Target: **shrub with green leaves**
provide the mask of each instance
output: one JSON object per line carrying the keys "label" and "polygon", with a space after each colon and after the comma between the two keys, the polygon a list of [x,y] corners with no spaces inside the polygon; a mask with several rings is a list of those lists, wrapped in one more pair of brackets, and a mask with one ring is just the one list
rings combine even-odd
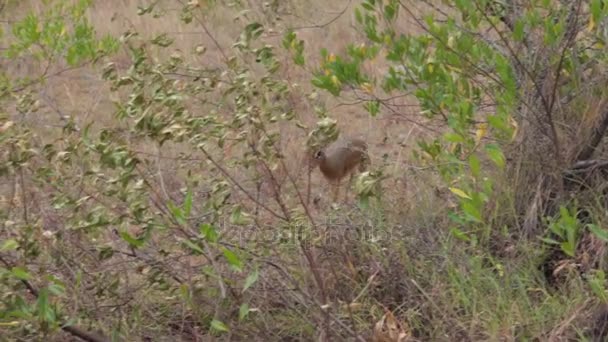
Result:
{"label": "shrub with green leaves", "polygon": [[[592,164],[593,154],[604,133],[608,109],[603,105],[586,115],[596,115],[586,122],[582,116],[594,97],[603,97],[605,77],[597,72],[606,61],[605,41],[608,10],[602,1],[581,2],[531,1],[526,7],[509,1],[504,3],[477,0],[445,1],[440,5],[429,2],[364,1],[354,10],[357,26],[367,37],[366,43],[349,45],[343,56],[321,51],[322,62],[312,83],[337,97],[346,92],[362,100],[373,117],[379,112],[400,115],[399,105],[391,101],[398,96],[414,97],[420,107],[419,115],[409,120],[428,132],[429,138],[418,141],[419,148],[416,154],[420,161],[435,167],[460,204],[459,214],[453,216],[460,236],[466,236],[459,228],[488,225],[502,210],[515,210],[517,214],[531,218],[555,213],[545,207],[556,207],[543,199],[541,207],[532,208],[533,197],[564,190],[565,174],[585,162]],[[386,66],[372,74],[366,74],[362,65],[367,61],[376,61],[380,56],[386,60]],[[513,192],[515,203],[509,204],[493,199],[504,191]],[[410,21],[418,33],[411,33],[399,28],[403,17]],[[523,225],[525,230],[538,230],[529,219]],[[578,135],[584,131],[591,135]]]}

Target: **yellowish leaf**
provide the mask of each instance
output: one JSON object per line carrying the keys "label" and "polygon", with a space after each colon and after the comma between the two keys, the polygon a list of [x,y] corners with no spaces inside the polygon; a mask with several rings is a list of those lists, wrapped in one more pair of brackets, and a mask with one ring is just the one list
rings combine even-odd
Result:
{"label": "yellowish leaf", "polygon": [[589,20],[589,24],[588,25],[587,30],[590,32],[594,30],[596,25],[595,21],[592,15],[591,15]]}
{"label": "yellowish leaf", "polygon": [[386,34],[384,37],[384,44],[390,46],[392,44],[392,40],[389,34]]}
{"label": "yellowish leaf", "polygon": [[360,52],[363,54],[367,53],[366,52],[366,47],[364,43],[361,43],[359,46]]}
{"label": "yellowish leaf", "polygon": [[340,80],[338,79],[336,75],[332,75],[331,78],[332,83],[336,86],[339,87],[341,84]]}
{"label": "yellowish leaf", "polygon": [[367,82],[366,82],[362,84],[361,83],[361,88],[366,92],[370,94],[373,92],[373,88],[371,84]]}
{"label": "yellowish leaf", "polygon": [[0,326],[8,326],[6,327],[11,326],[11,327],[13,326],[17,326],[21,323],[18,321],[11,321],[9,322],[0,322]]}
{"label": "yellowish leaf", "polygon": [[472,199],[466,192],[460,189],[454,187],[450,187],[449,190],[453,193],[459,197],[467,199]]}
{"label": "yellowish leaf", "polygon": [[447,44],[449,48],[453,48],[455,43],[455,40],[454,36],[450,35],[448,39],[448,40]]}
{"label": "yellowish leaf", "polygon": [[487,127],[488,127],[487,123],[480,123],[476,132],[476,137],[475,139],[476,143],[479,143],[483,137],[487,134]]}

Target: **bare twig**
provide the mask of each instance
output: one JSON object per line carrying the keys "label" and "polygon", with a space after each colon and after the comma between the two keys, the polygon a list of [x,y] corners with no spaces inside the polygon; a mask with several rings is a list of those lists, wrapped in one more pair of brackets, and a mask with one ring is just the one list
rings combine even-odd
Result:
{"label": "bare twig", "polygon": [[157,165],[157,169],[159,182],[161,186],[162,192],[164,193],[165,197],[166,200],[170,200],[171,198],[168,193],[165,185],[164,178],[161,165],[161,148],[160,144],[157,144],[157,159],[156,161]]}
{"label": "bare twig", "polygon": [[322,24],[317,24],[305,26],[294,27],[292,28],[295,32],[295,30],[314,29],[323,29],[330,25],[339,19],[347,10],[350,7],[352,0],[349,0],[349,1],[345,6],[337,15],[326,22]]}

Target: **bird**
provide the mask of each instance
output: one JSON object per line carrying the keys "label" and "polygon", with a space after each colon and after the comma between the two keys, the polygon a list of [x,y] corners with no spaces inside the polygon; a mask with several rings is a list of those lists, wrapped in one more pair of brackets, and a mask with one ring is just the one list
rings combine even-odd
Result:
{"label": "bird", "polygon": [[314,154],[314,158],[317,162],[320,170],[323,175],[334,187],[334,203],[338,199],[340,183],[343,178],[350,174],[349,185],[352,180],[356,168],[358,165],[358,172],[364,172],[369,162],[368,149],[367,143],[363,140],[358,138],[347,138],[342,140],[337,141],[326,148],[318,151]]}

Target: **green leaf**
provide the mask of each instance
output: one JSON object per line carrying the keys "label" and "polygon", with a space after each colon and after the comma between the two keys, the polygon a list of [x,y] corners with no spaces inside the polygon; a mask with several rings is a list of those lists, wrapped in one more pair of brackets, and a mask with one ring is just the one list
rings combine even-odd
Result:
{"label": "green leaf", "polygon": [[367,101],[364,106],[365,108],[370,114],[373,117],[377,116],[378,112],[379,114],[380,102],[376,100],[372,100],[374,101]]}
{"label": "green leaf", "polygon": [[449,211],[447,215],[450,220],[460,225],[465,225],[467,222],[464,217],[464,216],[454,211]]}
{"label": "green leaf", "polygon": [[553,239],[547,237],[543,237],[539,239],[548,244],[554,245],[558,245],[561,243]]}
{"label": "green leaf", "polygon": [[479,158],[474,154],[472,154],[469,158],[469,166],[472,174],[474,178],[479,178],[480,174],[480,169],[481,167]]}
{"label": "green leaf", "polygon": [[575,256],[576,246],[572,241],[565,241],[560,244],[560,247],[565,254],[571,257],[573,257]]}
{"label": "green leaf", "polygon": [[455,227],[454,227],[450,229],[450,233],[456,238],[463,241],[470,241],[470,239],[468,235],[466,233],[459,229]]}
{"label": "green leaf", "polygon": [[14,267],[11,269],[11,273],[17,278],[21,280],[27,280],[31,279],[31,275],[28,273],[26,269],[19,267]]}
{"label": "green leaf", "polygon": [[43,288],[39,291],[36,306],[40,320],[44,322],[49,322],[51,323],[55,321],[56,316],[54,310],[51,308],[49,300],[49,292],[47,288]]}
{"label": "green leaf", "polygon": [[247,303],[243,303],[239,308],[239,320],[243,320],[248,316],[250,309],[249,311],[249,306]]}
{"label": "green leaf", "polygon": [[191,213],[193,197],[192,194],[192,190],[189,186],[188,188],[184,202],[183,207],[183,213],[186,218],[189,218]]}
{"label": "green leaf", "polygon": [[135,238],[130,234],[126,231],[123,231],[119,232],[120,237],[125,241],[131,246],[137,248],[143,246],[144,242],[143,239]]}
{"label": "green leaf", "polygon": [[196,254],[200,254],[199,255],[204,253],[202,248],[199,245],[192,241],[188,240],[183,240],[183,244],[191,250]]}
{"label": "green leaf", "polygon": [[357,6],[357,8],[355,8],[355,18],[358,24],[362,24],[363,22],[363,18],[360,10]]}
{"label": "green leaf", "polygon": [[13,33],[20,41],[21,45],[25,48],[38,41],[40,37],[39,25],[39,21],[38,17],[32,14],[28,14],[24,19],[13,24]]}
{"label": "green leaf", "polygon": [[48,285],[48,288],[49,292],[53,294],[53,295],[60,296],[64,294],[65,293],[65,289],[63,285],[58,283],[52,283]]}
{"label": "green leaf", "polygon": [[362,7],[368,11],[374,11],[374,6],[367,1],[364,1],[361,5]]}
{"label": "green leaf", "polygon": [[204,236],[207,241],[214,243],[218,241],[218,235],[217,231],[214,226],[206,223],[202,224],[199,228],[200,233]]}
{"label": "green leaf", "polygon": [[228,263],[236,270],[240,272],[241,270],[242,272],[242,262],[238,256],[233,252],[230,250],[226,248],[222,248],[223,254]]}
{"label": "green leaf", "polygon": [[516,20],[515,23],[513,31],[513,37],[516,41],[520,42],[523,41],[525,24],[523,20]]}
{"label": "green leaf", "polygon": [[477,208],[470,202],[464,202],[466,203],[462,203],[462,208],[464,212],[467,216],[467,218],[475,222],[481,223],[482,221],[482,217],[480,212],[478,208]]}
{"label": "green leaf", "polygon": [[0,251],[11,251],[17,249],[18,245],[19,246],[18,242],[14,239],[6,239],[0,248]]}
{"label": "green leaf", "polygon": [[596,23],[600,18],[602,8],[604,4],[602,4],[603,0],[592,0],[591,3],[590,7],[592,16]]}
{"label": "green leaf", "polygon": [[370,208],[370,196],[358,196],[357,199],[358,200],[357,203],[360,208],[366,210]]}
{"label": "green leaf", "polygon": [[167,47],[173,44],[174,40],[167,35],[167,33],[162,33],[151,40],[151,43],[162,47]]}
{"label": "green leaf", "polygon": [[294,56],[294,62],[296,65],[303,66],[305,63],[305,59],[303,54],[301,53],[296,53]]}
{"label": "green leaf", "polygon": [[112,247],[108,246],[102,246],[104,247],[100,247],[98,256],[100,261],[106,260],[110,258],[114,255],[114,250]]}
{"label": "green leaf", "polygon": [[184,226],[186,222],[183,210],[180,208],[176,206],[170,201],[168,203],[168,207],[173,216],[178,223]]}
{"label": "green leaf", "polygon": [[571,216],[569,211],[568,210],[565,206],[560,206],[560,210],[559,208],[560,214],[560,218],[563,219],[567,219]]}
{"label": "green leaf", "polygon": [[605,242],[608,242],[608,230],[603,229],[598,226],[599,225],[593,224],[588,224],[587,227],[596,237]]}
{"label": "green leaf", "polygon": [[289,50],[291,47],[292,42],[295,41],[296,37],[296,36],[295,32],[291,29],[288,29],[284,35],[283,37],[282,44],[283,48]]}
{"label": "green leaf", "polygon": [[257,269],[255,270],[247,276],[242,292],[244,292],[254,284],[258,279],[259,273]]}
{"label": "green leaf", "polygon": [[305,61],[304,54],[303,55],[304,49],[304,40],[298,40],[295,33],[291,30],[288,30],[284,36],[282,42],[283,47],[289,51],[293,53],[293,59],[295,64],[300,66],[304,65]]}
{"label": "green leaf", "polygon": [[244,30],[246,35],[246,38],[247,42],[254,40],[260,37],[264,30],[263,26],[259,23],[255,22],[247,25]]}
{"label": "green leaf", "polygon": [[465,138],[460,134],[452,132],[444,134],[444,138],[447,142],[456,143],[461,143],[465,141]]}
{"label": "green leaf", "polygon": [[605,274],[603,270],[598,270],[589,276],[588,280],[590,287],[595,295],[604,303],[608,302],[608,297],[606,293],[605,282],[606,284]]}
{"label": "green leaf", "polygon": [[388,3],[384,8],[384,16],[386,20],[390,22],[394,20],[396,18],[397,12],[397,7],[392,3]]}
{"label": "green leaf", "polygon": [[246,224],[250,221],[247,219],[248,215],[241,210],[243,209],[239,206],[235,206],[237,207],[234,207],[230,216],[230,223],[237,225],[244,225]]}
{"label": "green leaf", "polygon": [[229,330],[227,326],[222,322],[216,319],[213,319],[211,322],[210,327],[211,325],[211,329],[220,332],[228,332]]}
{"label": "green leaf", "polygon": [[504,155],[502,151],[499,146],[492,144],[490,144],[485,147],[485,149],[489,157],[498,167],[503,168],[504,168],[505,164],[505,159]]}

